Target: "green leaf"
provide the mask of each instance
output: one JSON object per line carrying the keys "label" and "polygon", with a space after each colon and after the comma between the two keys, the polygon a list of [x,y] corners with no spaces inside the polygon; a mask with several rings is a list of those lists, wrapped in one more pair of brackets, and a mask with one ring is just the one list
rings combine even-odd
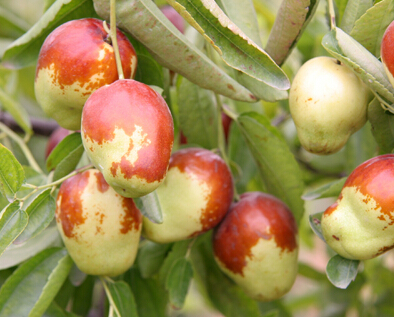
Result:
{"label": "green leaf", "polygon": [[26,212],[29,217],[28,223],[26,227],[22,233],[18,237],[14,242],[14,244],[20,244],[42,232],[50,224],[53,219],[55,214],[56,204],[55,199],[51,195],[51,190],[50,188],[41,192],[28,206],[23,208]]}
{"label": "green leaf", "polygon": [[265,48],[268,54],[280,65],[282,65],[293,49],[315,12],[319,1],[317,0],[304,0],[300,1],[294,0],[283,0],[278,12],[267,43]]}
{"label": "green leaf", "polygon": [[170,302],[172,306],[179,309],[183,307],[190,283],[193,277],[193,270],[191,262],[185,258],[180,258],[174,263],[169,272],[167,276],[166,283],[166,288],[169,292],[169,296]]}
{"label": "green leaf", "polygon": [[257,45],[250,39],[230,20],[213,0],[202,0],[198,1],[184,0],[169,0],[167,1],[195,28],[205,37],[222,58],[224,62],[233,68],[245,73],[254,78],[268,85],[281,90],[286,90],[290,88],[290,83],[286,75],[283,71],[266,52]]}
{"label": "green leaf", "polygon": [[218,148],[218,121],[216,105],[212,91],[201,88],[184,78],[183,78],[178,90],[179,120],[180,128],[186,137],[189,144],[197,144],[202,147],[209,149]]}
{"label": "green leaf", "polygon": [[251,112],[241,114],[236,120],[256,162],[265,185],[267,192],[284,201],[293,213],[298,224],[301,219],[304,211],[303,202],[301,198],[304,185],[302,180],[301,171],[293,155],[287,145],[285,141],[276,128],[270,125],[269,121],[265,116]]}
{"label": "green leaf", "polygon": [[0,213],[0,257],[5,250],[21,233],[28,224],[28,216],[26,212],[20,208],[19,201],[15,201],[3,209]]}
{"label": "green leaf", "polygon": [[298,266],[298,273],[303,276],[318,282],[326,282],[327,280],[326,275],[316,270],[312,267],[308,265],[303,263],[299,263]]}
{"label": "green leaf", "polygon": [[322,44],[325,49],[332,55],[354,71],[367,86],[381,95],[392,103],[394,103],[394,89],[388,80],[381,62],[365,48],[350,36],[338,28],[334,28],[323,37]]}
{"label": "green leaf", "polygon": [[379,147],[379,154],[384,154],[391,153],[394,148],[394,115],[389,112],[384,110],[381,106],[379,101],[375,98],[369,105],[368,110],[368,119],[371,124],[372,129],[372,133]]}
{"label": "green leaf", "polygon": [[144,244],[140,248],[137,255],[137,261],[141,274],[143,278],[151,277],[153,275],[158,272],[164,261],[168,252],[172,245],[173,244],[161,244],[153,242],[146,240]]}
{"label": "green leaf", "polygon": [[316,213],[309,216],[309,223],[311,227],[311,228],[318,237],[323,241],[325,241],[325,239],[324,239],[321,227],[321,219],[323,215],[324,212],[319,212],[321,213]]}
{"label": "green leaf", "polygon": [[0,26],[1,24],[0,33],[0,37],[15,38],[16,38],[24,34],[30,27],[30,25],[24,20],[17,16],[11,11],[6,9],[7,8],[0,7]]}
{"label": "green leaf", "polygon": [[[122,29],[129,33],[146,47],[157,61],[163,66],[179,74],[203,88],[212,90],[219,94],[226,96],[232,99],[250,102],[256,101],[256,97],[251,94],[248,90],[228,75],[219,67],[215,64],[202,52],[196,47],[169,21],[152,0],[125,0],[116,2],[117,13],[117,25]],[[94,5],[97,13],[104,19],[109,20],[110,11],[109,8],[109,1],[105,0],[94,0]]]}
{"label": "green leaf", "polygon": [[[378,2],[356,21],[354,26],[349,34],[357,41],[361,44],[373,54],[377,57],[380,57],[380,53],[381,41],[384,33],[389,24],[394,20],[394,5],[392,0],[383,0]],[[370,3],[371,1],[367,0],[366,3]]]}
{"label": "green leaf", "polygon": [[20,266],[4,284],[0,290],[0,317],[19,316],[37,317],[43,315],[57,293],[67,276],[73,263],[67,252],[64,248],[51,248],[43,251],[32,258]]}
{"label": "green leaf", "polygon": [[0,193],[4,196],[10,201],[13,199],[16,193],[21,187],[25,177],[23,169],[21,165],[12,153],[4,145],[0,144],[0,158],[1,156],[0,165]]}
{"label": "green leaf", "polygon": [[78,164],[84,152],[84,148],[82,142],[81,135],[78,131],[65,137],[53,150],[47,159],[46,163],[48,171],[55,169],[53,180],[55,181],[65,176],[74,170]]}
{"label": "green leaf", "polygon": [[107,285],[114,304],[116,308],[119,313],[118,317],[124,317],[122,316],[133,317],[138,317],[137,309],[134,297],[132,292],[129,286],[126,282],[122,281],[112,283],[108,283]]}
{"label": "green leaf", "polygon": [[57,0],[44,14],[36,24],[26,33],[15,41],[8,47],[3,56],[3,64],[9,68],[22,68],[31,65],[37,60],[40,48],[46,37],[57,27],[70,20],[88,17],[96,17],[91,0]]}
{"label": "green leaf", "polygon": [[346,289],[352,281],[354,281],[356,277],[358,272],[359,260],[351,260],[343,258],[339,255],[336,255],[329,260],[327,265],[326,270],[327,277],[332,284],[337,288]]}
{"label": "green leaf", "polygon": [[[371,8],[373,4],[373,0],[349,0],[346,6],[342,19],[340,26],[343,31],[349,34],[352,30],[354,26],[356,21],[370,8]],[[368,34],[370,30],[371,29],[368,29]]]}
{"label": "green leaf", "polygon": [[199,237],[193,245],[190,255],[195,273],[195,279],[202,284],[209,298],[217,309],[226,317],[238,317],[242,316],[255,317],[261,317],[262,315],[259,309],[257,302],[248,297],[234,282],[224,275],[216,263],[213,254],[211,240],[212,236],[210,231],[209,233]]}
{"label": "green leaf", "polygon": [[163,219],[161,207],[156,191],[154,191],[144,196],[138,198],[134,198],[134,201],[136,205],[143,215],[144,216],[146,217],[151,221],[155,223],[162,223]]}
{"label": "green leaf", "polygon": [[79,315],[83,316],[87,316],[92,305],[93,294],[95,283],[95,277],[88,275],[84,281],[79,287],[75,288],[74,294],[72,302],[72,311]]}
{"label": "green leaf", "polygon": [[138,269],[133,267],[124,274],[124,280],[128,283],[132,290],[134,294],[138,312],[138,317],[167,317],[167,309],[168,297],[164,289],[157,280],[152,278],[144,279],[142,278]]}
{"label": "green leaf", "polygon": [[340,193],[345,182],[347,178],[348,177],[343,177],[343,178],[330,182],[308,192],[303,195],[302,194],[302,199],[307,200],[307,201],[317,199],[329,197],[335,197],[339,196]]}
{"label": "green leaf", "polygon": [[348,0],[335,0],[336,8],[336,20],[338,25],[340,25],[342,22],[342,18],[348,2]]}

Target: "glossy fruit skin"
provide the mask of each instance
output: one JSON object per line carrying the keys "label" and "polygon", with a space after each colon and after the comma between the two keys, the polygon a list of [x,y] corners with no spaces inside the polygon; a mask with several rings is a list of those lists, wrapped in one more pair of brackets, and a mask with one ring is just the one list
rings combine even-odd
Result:
{"label": "glossy fruit skin", "polygon": [[394,21],[390,23],[390,24],[386,29],[384,34],[382,38],[381,47],[381,57],[384,68],[387,76],[392,86],[394,87],[394,76],[393,78],[394,70]]}
{"label": "glossy fruit skin", "polygon": [[45,151],[45,158],[49,158],[48,157],[54,148],[67,136],[71,133],[71,131],[67,129],[60,127],[59,127],[53,131],[49,137],[47,145]]}
{"label": "glossy fruit skin", "polygon": [[[36,99],[46,114],[57,121],[60,126],[70,130],[80,130],[82,108],[91,93],[100,87],[113,82],[118,79],[118,75],[113,48],[110,44],[106,42],[108,35],[103,27],[103,21],[91,18],[68,21],[52,31],[43,43],[40,51],[36,70],[35,85]],[[125,35],[118,30],[117,36],[120,54],[125,78],[134,78],[137,65],[137,58],[136,53],[132,45]]]}
{"label": "glossy fruit skin", "polygon": [[337,201],[324,212],[321,222],[321,227],[323,235],[328,245],[341,256],[349,259],[364,260],[373,258],[394,247],[394,194],[393,190],[394,182],[394,154],[388,154],[375,157],[359,165],[348,177],[342,189]]}
{"label": "glossy fruit skin", "polygon": [[215,259],[222,271],[235,281],[251,298],[261,301],[270,301],[280,298],[290,290],[296,278],[298,267],[297,261],[298,257],[298,229],[292,213],[282,201],[271,195],[260,192],[248,192],[241,195],[239,201],[233,203],[229,211],[219,226],[215,229],[213,237],[213,250]]}
{"label": "glossy fruit skin", "polygon": [[289,97],[289,105],[291,114],[295,124],[301,145],[308,151],[315,154],[327,155],[339,151],[346,143],[349,137],[363,126],[367,119],[367,107],[371,97],[370,91],[354,73],[346,66],[329,57],[321,56],[307,61],[298,71],[291,86]]}
{"label": "glossy fruit skin", "polygon": [[174,137],[174,130],[172,116],[168,107],[162,96],[145,84],[132,80],[117,80],[112,84],[100,88],[89,97],[83,109],[81,129],[82,141],[87,154],[94,166],[102,172],[106,181],[122,196],[134,198],[148,194],[157,188],[165,178],[171,154]]}
{"label": "glossy fruit skin", "polygon": [[143,236],[150,240],[160,243],[167,243],[192,238],[209,230],[218,224],[225,215],[231,204],[233,197],[233,182],[231,173],[223,159],[216,154],[208,150],[200,148],[185,148],[174,153],[171,157],[169,168],[166,178],[156,191],[162,209],[163,219],[163,224],[154,224],[148,219],[144,217]]}
{"label": "glossy fruit skin", "polygon": [[80,270],[88,274],[95,275],[116,276],[125,272],[134,262],[138,248],[142,225],[142,215],[135,205],[132,199],[123,197],[116,193],[105,181],[101,173],[95,169],[91,169],[65,180],[61,185],[56,202],[56,219],[58,228],[68,252]]}

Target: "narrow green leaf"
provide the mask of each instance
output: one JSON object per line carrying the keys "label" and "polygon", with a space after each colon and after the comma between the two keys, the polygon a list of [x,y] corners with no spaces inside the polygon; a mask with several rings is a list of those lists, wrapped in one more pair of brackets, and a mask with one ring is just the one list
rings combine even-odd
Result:
{"label": "narrow green leaf", "polygon": [[16,38],[24,34],[31,26],[24,20],[17,16],[11,11],[3,7],[0,7],[0,26],[1,24],[0,33],[0,37],[12,38]]}
{"label": "narrow green leaf", "polygon": [[335,197],[339,196],[340,193],[345,182],[347,178],[348,177],[343,177],[343,178],[330,182],[324,185],[310,191],[302,195],[302,199],[309,201],[310,200],[318,199],[328,197]]}
{"label": "narrow green leaf", "polygon": [[349,0],[347,4],[346,8],[344,12],[340,26],[343,31],[349,34],[352,30],[354,26],[356,21],[373,5],[373,1],[371,0]]}
{"label": "narrow green leaf", "polygon": [[173,265],[170,270],[166,280],[166,288],[169,292],[169,296],[170,302],[172,306],[179,309],[183,307],[190,283],[193,277],[193,270],[192,265],[188,259],[184,258],[179,258]]}
{"label": "narrow green leaf", "polygon": [[78,316],[67,312],[54,302],[52,302],[42,317],[69,317],[73,316],[77,317]]}
{"label": "narrow green leaf", "polygon": [[308,265],[303,263],[299,263],[298,266],[298,273],[303,276],[316,281],[320,282],[327,282],[327,279],[325,274],[320,272],[316,270],[312,267]]}
{"label": "narrow green leaf", "polygon": [[25,177],[23,169],[21,165],[12,153],[4,145],[0,144],[0,158],[1,156],[0,165],[0,193],[4,196],[10,201],[12,200],[16,193],[21,187]]}
{"label": "narrow green leaf", "polygon": [[54,28],[70,20],[88,17],[95,17],[96,15],[91,0],[57,0],[44,14],[36,24],[26,33],[11,44],[7,49],[3,56],[3,63],[6,67],[13,68],[22,68],[31,65],[37,60],[40,48],[45,39]]}
{"label": "narrow green leaf", "polygon": [[321,227],[321,219],[323,215],[324,212],[319,212],[321,213],[316,213],[309,216],[309,223],[311,227],[311,228],[318,237],[323,241],[325,241],[325,239],[324,239]]}
{"label": "narrow green leaf", "polygon": [[67,252],[64,248],[51,248],[43,251],[32,258],[20,266],[4,284],[0,290],[0,317],[19,316],[37,317],[43,315],[60,288],[68,274],[73,263]]}
{"label": "narrow green leaf", "polygon": [[[249,91],[229,76],[215,64],[202,52],[189,41],[165,16],[152,0],[125,0],[116,2],[117,13],[116,11],[118,26],[129,33],[146,47],[157,61],[164,66],[188,79],[203,88],[212,90],[219,94],[226,96],[232,99],[250,102],[256,101],[256,97]],[[98,14],[103,18],[109,20],[110,11],[109,8],[109,1],[103,0],[94,0],[94,6]]]}
{"label": "narrow green leaf", "polygon": [[338,28],[334,28],[323,37],[322,44],[325,49],[332,55],[354,71],[367,86],[381,95],[392,103],[394,103],[394,89],[388,80],[381,62],[365,48],[350,36]]}
{"label": "narrow green leaf", "polygon": [[144,216],[146,217],[151,221],[155,223],[162,223],[163,219],[161,207],[156,191],[154,191],[144,196],[138,198],[134,198],[134,201],[136,205],[143,215]]}
{"label": "narrow green leaf", "polygon": [[208,149],[218,148],[218,122],[216,104],[212,91],[201,88],[184,78],[183,78],[178,90],[179,120],[180,128],[186,137],[189,144],[195,144]]}
{"label": "narrow green leaf", "polygon": [[119,317],[138,317],[138,314],[134,296],[129,286],[125,281],[119,281],[114,283],[107,283],[112,299],[113,299],[113,303],[116,307],[119,313]]}
{"label": "narrow green leaf", "polygon": [[257,45],[250,39],[230,20],[213,0],[201,0],[197,1],[185,0],[167,0],[194,28],[195,28],[209,41],[222,58],[224,62],[233,68],[245,73],[254,78],[263,82],[268,85],[278,89],[285,90],[290,89],[290,83],[286,75],[283,71],[264,50]]}
{"label": "narrow green leaf", "polygon": [[379,154],[384,154],[391,153],[394,149],[394,115],[389,112],[384,110],[377,99],[374,99],[370,104],[368,108],[368,119],[371,124],[372,130],[373,135],[379,147]]}
{"label": "narrow green leaf", "polygon": [[25,211],[20,209],[19,201],[15,201],[7,206],[7,207],[0,212],[0,257],[5,250],[21,233],[28,224],[28,216]]}
{"label": "narrow green leaf", "polygon": [[329,260],[327,265],[326,270],[327,277],[332,284],[336,287],[342,289],[346,289],[351,282],[355,280],[358,272],[358,268],[360,261],[358,260],[351,260],[343,258],[339,255],[336,255]]}
{"label": "narrow green leaf", "polygon": [[270,56],[280,65],[282,65],[293,49],[315,12],[318,4],[318,0],[304,0],[300,1],[294,0],[283,0],[278,12],[265,49]]}
{"label": "narrow green leaf", "polygon": [[293,155],[287,145],[285,141],[276,128],[273,127],[265,116],[251,112],[240,115],[236,120],[256,162],[258,167],[267,191],[285,202],[293,213],[298,224],[301,219],[304,211],[303,202],[301,198],[304,185],[302,180],[301,171]]}
{"label": "narrow green leaf", "polygon": [[47,170],[50,171],[54,169],[63,161],[67,159],[71,152],[72,152],[79,148],[82,144],[81,134],[79,132],[75,132],[66,136],[60,143],[56,146],[48,157],[46,163]]}
{"label": "narrow green leaf", "polygon": [[19,244],[24,242],[27,240],[32,238],[44,230],[50,224],[54,217],[55,213],[56,206],[55,199],[51,195],[51,189],[49,188],[40,193],[28,206],[23,208],[29,216],[28,224],[22,233],[17,238],[14,242],[14,244]]}
{"label": "narrow green leaf", "polygon": [[[378,58],[380,57],[380,53],[381,41],[384,33],[389,24],[394,20],[394,5],[392,0],[383,0],[378,2],[356,21],[350,33],[348,32],[353,38],[361,44],[367,49],[374,55]],[[369,0],[365,2],[370,2]]]}
{"label": "narrow green leaf", "polygon": [[163,263],[168,252],[172,245],[173,244],[161,244],[153,242],[146,240],[139,250],[137,256],[137,261],[142,277],[145,278],[151,277],[153,275],[158,272]]}

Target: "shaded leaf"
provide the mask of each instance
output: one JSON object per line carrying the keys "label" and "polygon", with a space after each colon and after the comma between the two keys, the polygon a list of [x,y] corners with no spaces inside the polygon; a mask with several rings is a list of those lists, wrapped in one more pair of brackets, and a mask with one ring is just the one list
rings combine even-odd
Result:
{"label": "shaded leaf", "polygon": [[156,191],[154,191],[142,197],[141,197],[133,199],[136,205],[143,215],[144,216],[146,217],[151,221],[155,223],[162,223],[163,219],[160,201],[159,200]]}
{"label": "shaded leaf", "polygon": [[1,156],[0,165],[0,193],[8,199],[9,201],[12,200],[16,193],[21,187],[25,177],[23,169],[21,165],[12,153],[4,145],[0,144],[0,158]]}
{"label": "shaded leaf", "polygon": [[43,251],[27,261],[19,267],[3,285],[0,291],[0,316],[25,316],[34,317],[42,316],[47,309],[63,283],[69,272],[73,263],[67,252],[64,248],[51,248]]}
{"label": "shaded leaf", "polygon": [[70,20],[88,17],[95,17],[96,15],[91,0],[57,0],[44,14],[36,24],[26,33],[15,41],[8,47],[3,56],[3,63],[6,67],[13,68],[22,68],[31,65],[37,60],[40,48],[45,39],[49,34],[53,30],[58,26]]}
{"label": "shaded leaf", "polygon": [[202,147],[209,149],[218,148],[218,121],[216,105],[212,91],[201,88],[184,78],[183,78],[178,90],[179,120],[180,128],[186,137],[189,144],[197,144]]}
{"label": "shaded leaf", "polygon": [[367,86],[381,95],[392,103],[394,102],[394,89],[388,80],[381,62],[365,48],[350,36],[338,28],[334,28],[324,36],[322,43],[323,47],[332,55],[354,71],[357,75]]}
{"label": "shaded leaf", "polygon": [[184,0],[169,0],[168,2],[196,29],[202,34],[219,54],[223,58],[224,62],[233,68],[245,73],[254,78],[263,82],[268,85],[282,90],[286,90],[290,88],[290,83],[286,75],[283,71],[264,50],[259,47],[250,39],[230,20],[213,0],[202,0],[198,1]]}
{"label": "shaded leaf", "polygon": [[336,255],[329,260],[327,265],[326,270],[327,277],[332,284],[337,288],[346,289],[352,281],[354,281],[356,277],[358,272],[359,260],[351,260],[343,258],[339,255]]}
{"label": "shaded leaf", "polygon": [[80,286],[76,287],[74,291],[72,305],[72,311],[79,315],[83,316],[87,316],[92,305],[93,292],[95,284],[95,277],[88,275]]}
{"label": "shaded leaf", "polygon": [[349,0],[347,3],[346,8],[344,12],[340,26],[343,31],[349,34],[352,30],[357,20],[373,5],[373,1],[371,0]]}
{"label": "shaded leaf", "polygon": [[[362,16],[356,21],[354,26],[349,34],[357,41],[361,44],[373,54],[377,57],[380,57],[380,50],[382,38],[385,31],[388,26],[394,19],[394,5],[392,0],[384,0],[377,3],[371,8]],[[370,3],[372,1],[367,0],[366,3]]]}
{"label": "shaded leaf", "polygon": [[[129,33],[146,47],[155,59],[162,65],[179,74],[203,88],[212,90],[219,94],[223,95],[236,100],[241,100],[249,102],[256,102],[256,97],[251,94],[248,90],[229,76],[215,64],[202,52],[189,41],[165,16],[152,0],[126,0],[116,3],[117,13],[117,25],[121,28]],[[103,0],[94,0],[94,5],[97,12],[104,19],[109,19],[109,1]]]}
{"label": "shaded leaf", "polygon": [[256,162],[266,188],[267,192],[282,200],[288,205],[298,223],[302,217],[304,210],[303,202],[301,198],[304,185],[302,180],[301,171],[294,157],[285,141],[276,128],[273,127],[265,116],[251,112],[240,115],[236,120]]}
{"label": "shaded leaf", "polygon": [[193,270],[192,265],[188,259],[184,258],[180,258],[173,264],[167,276],[166,283],[166,288],[169,292],[169,299],[172,306],[176,308],[182,308],[184,304],[186,296],[187,295],[190,283],[193,277]]}
{"label": "shaded leaf", "polygon": [[340,193],[345,182],[347,178],[348,177],[343,177],[343,178],[330,182],[308,192],[303,195],[302,194],[302,199],[307,200],[311,200],[329,197],[335,197],[339,196]]}
{"label": "shaded leaf", "polygon": [[138,315],[135,300],[132,292],[129,286],[126,282],[122,281],[118,281],[116,282],[107,284],[109,290],[113,301],[112,304],[116,305],[116,308],[119,313],[118,317],[138,317]]}
{"label": "shaded leaf", "polygon": [[28,223],[26,227],[22,233],[17,238],[14,242],[14,244],[19,244],[35,236],[41,232],[50,224],[54,217],[55,213],[56,206],[55,199],[51,195],[51,189],[49,188],[40,193],[25,209],[25,205],[23,208],[26,212],[29,218]]}
{"label": "shaded leaf", "polygon": [[28,215],[24,210],[20,209],[20,205],[19,201],[15,201],[4,208],[0,213],[0,256],[11,243],[18,237],[28,224]]}
{"label": "shaded leaf", "polygon": [[146,278],[151,276],[158,272],[164,261],[168,252],[172,245],[173,244],[161,244],[146,240],[144,244],[140,248],[137,255],[137,261],[142,277]]}
{"label": "shaded leaf", "polygon": [[309,216],[309,223],[312,229],[317,236],[323,241],[325,241],[325,239],[324,239],[321,227],[321,219],[323,215],[324,212],[319,212],[321,213],[316,213]]}

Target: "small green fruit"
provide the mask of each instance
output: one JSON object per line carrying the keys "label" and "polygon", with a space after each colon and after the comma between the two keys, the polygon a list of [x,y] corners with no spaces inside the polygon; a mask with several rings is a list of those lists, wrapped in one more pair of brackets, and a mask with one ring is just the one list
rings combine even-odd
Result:
{"label": "small green fruit", "polygon": [[280,298],[290,290],[296,278],[298,266],[297,262],[298,256],[298,232],[296,223],[291,212],[283,202],[271,195],[259,192],[251,192],[242,194],[239,201],[232,204],[231,208],[223,220],[215,230],[213,237],[213,248],[215,259],[222,271],[235,281],[251,297],[260,301],[270,301]]}
{"label": "small green fruit", "polygon": [[349,137],[363,126],[367,119],[367,107],[371,97],[370,91],[350,69],[333,58],[321,56],[307,61],[299,70],[292,83],[289,96],[289,105],[291,114],[297,129],[298,136],[301,144],[307,151],[317,154],[331,154],[340,150],[346,143]]}
{"label": "small green fruit", "polygon": [[116,276],[123,273],[130,268],[136,258],[142,225],[142,215],[135,205],[132,199],[123,197],[116,193],[105,181],[99,170],[91,169],[70,178],[63,182],[58,193],[56,211],[56,219],[58,228],[68,252],[80,270],[88,274],[95,275]]}
{"label": "small green fruit", "polygon": [[361,260],[371,259],[393,248],[394,244],[394,154],[388,154],[375,157],[359,165],[348,177],[342,189],[338,200],[324,212],[321,222],[321,229],[326,242],[333,250],[343,257],[350,259]]}
{"label": "small green fruit", "polygon": [[162,209],[163,223],[157,225],[144,217],[143,236],[158,243],[167,243],[191,238],[209,230],[218,224],[225,215],[229,208],[233,198],[233,183],[231,173],[223,159],[209,150],[198,148],[187,148],[175,152],[171,157],[168,173],[162,185],[157,188],[156,192]]}

